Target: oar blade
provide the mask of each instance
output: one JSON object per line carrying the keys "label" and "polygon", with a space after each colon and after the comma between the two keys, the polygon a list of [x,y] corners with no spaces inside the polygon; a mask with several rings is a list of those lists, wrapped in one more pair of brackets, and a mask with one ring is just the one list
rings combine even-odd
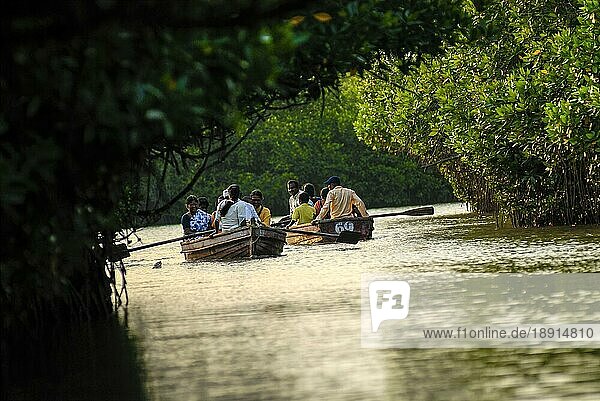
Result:
{"label": "oar blade", "polygon": [[356,244],[361,240],[362,236],[363,235],[359,232],[355,231],[341,231],[339,235],[336,240],[337,243],[341,243]]}
{"label": "oar blade", "polygon": [[392,216],[419,216],[434,215],[434,208],[431,206],[425,206],[407,210],[402,212],[396,212],[373,215],[370,215],[371,218],[394,217]]}
{"label": "oar blade", "polygon": [[402,213],[402,214],[410,216],[416,216],[433,215],[434,213],[434,208],[430,206],[426,207],[422,207],[409,210]]}

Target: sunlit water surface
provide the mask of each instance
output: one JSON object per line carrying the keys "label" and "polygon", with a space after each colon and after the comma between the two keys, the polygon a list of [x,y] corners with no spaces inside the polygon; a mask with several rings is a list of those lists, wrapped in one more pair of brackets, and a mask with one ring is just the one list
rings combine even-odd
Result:
{"label": "sunlit water surface", "polygon": [[[120,324],[86,326],[66,336],[58,335],[61,343],[31,362],[37,375],[12,384],[8,399],[121,399],[148,398],[154,400],[411,400],[600,400],[600,349],[361,349],[361,274],[400,275],[418,272],[469,273],[541,272],[552,273],[600,272],[600,230],[598,226],[528,229],[496,228],[493,219],[471,216],[461,204],[435,205],[436,215],[424,217],[389,217],[376,219],[373,239],[356,245],[338,244],[285,248],[283,257],[229,262],[184,262],[178,242],[133,253],[126,261],[129,298],[128,310],[119,309]],[[165,226],[145,229],[139,234],[145,244],[180,236],[180,226]],[[372,210],[372,214],[405,210],[405,208]],[[160,260],[162,268],[152,268]]]}
{"label": "sunlit water surface", "polygon": [[[436,205],[435,217],[392,217],[376,219],[373,239],[356,245],[335,244],[322,246],[286,247],[282,257],[232,262],[184,262],[177,243],[133,253],[127,264],[129,291],[128,328],[136,338],[146,374],[146,388],[150,398],[158,400],[234,399],[341,400],[391,399],[398,400],[600,400],[600,350],[544,349],[457,349],[383,350],[363,349],[360,345],[360,285],[362,273],[397,274],[420,272],[600,272],[600,230],[597,226],[532,229],[497,229],[493,220],[471,216],[461,204]],[[144,230],[140,234],[144,244],[180,235],[180,226],[164,226]],[[372,210],[372,214],[392,212],[402,209]],[[162,262],[162,269],[152,269],[157,260]]]}

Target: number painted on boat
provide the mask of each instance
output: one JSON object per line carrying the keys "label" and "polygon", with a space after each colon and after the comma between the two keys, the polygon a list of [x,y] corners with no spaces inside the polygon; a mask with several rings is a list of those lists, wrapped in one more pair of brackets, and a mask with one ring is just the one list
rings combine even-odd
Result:
{"label": "number painted on boat", "polygon": [[347,221],[345,222],[340,222],[336,223],[335,228],[336,233],[338,233],[338,234],[343,231],[354,231],[354,226],[353,222]]}

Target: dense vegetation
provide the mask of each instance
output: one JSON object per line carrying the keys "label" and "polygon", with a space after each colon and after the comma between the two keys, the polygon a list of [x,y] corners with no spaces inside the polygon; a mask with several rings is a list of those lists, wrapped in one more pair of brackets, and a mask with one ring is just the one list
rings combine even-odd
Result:
{"label": "dense vegetation", "polygon": [[405,150],[432,163],[439,162],[440,170],[451,182],[457,195],[481,211],[495,211],[511,218],[513,225],[518,226],[600,223],[600,8],[598,0],[515,0],[510,2],[494,1],[480,11],[473,10],[477,40],[464,40],[448,47],[445,54],[431,58],[405,75],[406,65],[399,58],[389,57],[382,61],[374,74],[387,77],[385,81],[369,75],[362,88],[365,101],[361,108],[357,129],[366,142],[379,148]]}
{"label": "dense vegetation", "polygon": [[[231,156],[240,144],[273,110],[321,98],[327,89],[337,86],[340,74],[365,71],[382,51],[414,64],[424,52],[436,52],[442,40],[449,38],[463,14],[457,1],[287,1],[269,0],[260,2],[191,0],[172,2],[149,0],[141,2],[16,2],[0,16],[2,47],[0,134],[0,169],[2,226],[1,271],[2,332],[2,352],[9,338],[22,338],[24,333],[41,336],[46,323],[53,325],[68,319],[109,313],[111,309],[109,282],[105,274],[107,257],[118,229],[152,223],[186,194],[205,170]],[[177,192],[164,205],[146,204],[146,191],[166,177],[170,168],[183,173],[196,163],[197,169],[190,185]]]}
{"label": "dense vegetation", "polygon": [[[340,175],[344,185],[356,190],[369,207],[409,205],[449,201],[453,199],[450,185],[433,171],[427,171],[406,157],[373,150],[357,139],[353,126],[358,110],[356,79],[348,78],[339,93],[329,93],[324,104],[320,102],[279,112],[257,127],[253,135],[244,141],[237,151],[218,165],[204,173],[192,190],[196,194],[207,196],[212,203],[229,183],[237,182],[246,194],[258,187],[265,196],[265,203],[275,215],[284,215],[288,213],[286,182],[290,179],[298,179],[301,183],[312,182],[318,192],[329,175]],[[183,187],[195,169],[186,175],[169,174],[162,191],[153,193],[153,197],[170,195]],[[177,223],[184,208],[182,202],[163,215],[163,223]]]}

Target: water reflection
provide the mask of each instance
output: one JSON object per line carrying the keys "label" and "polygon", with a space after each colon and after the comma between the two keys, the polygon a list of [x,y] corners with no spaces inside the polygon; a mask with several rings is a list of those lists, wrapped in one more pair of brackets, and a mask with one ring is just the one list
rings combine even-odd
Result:
{"label": "water reflection", "polygon": [[[131,328],[139,337],[148,374],[148,387],[152,398],[164,400],[205,399],[367,400],[372,399],[417,400],[600,399],[600,355],[597,350],[566,349],[382,350],[360,348],[360,279],[362,273],[396,274],[422,272],[525,272],[529,271],[570,272],[600,271],[600,229],[596,227],[559,228],[536,230],[496,229],[493,220],[470,215],[459,205],[436,205],[436,217],[390,217],[377,220],[373,240],[353,245],[341,244],[307,247],[285,247],[284,257],[238,262],[203,262],[183,263],[177,244],[134,256],[129,269]],[[179,226],[148,229],[143,240],[150,242],[179,235]],[[163,269],[151,269],[158,259],[162,261]],[[375,213],[393,212],[398,209],[383,209]]]}
{"label": "water reflection", "polygon": [[[381,350],[360,348],[360,285],[362,273],[399,274],[421,272],[600,272],[600,227],[555,228],[536,230],[496,229],[492,220],[469,215],[461,205],[436,205],[435,217],[393,217],[377,219],[373,239],[356,245],[336,244],[308,247],[285,247],[284,257],[236,262],[184,262],[177,243],[133,254],[127,263],[130,302],[129,330],[99,327],[79,336],[82,344],[66,344],[57,360],[61,389],[53,389],[52,381],[18,395],[28,398],[93,398],[100,392],[108,398],[129,399],[145,396],[158,400],[232,400],[236,399],[335,400],[528,400],[541,399],[600,400],[600,350],[568,349]],[[139,234],[146,243],[180,236],[179,226],[150,227]],[[400,209],[383,209],[373,213],[390,213]],[[146,370],[139,372],[138,356]],[[161,260],[162,269],[151,268]],[[130,337],[135,336],[134,349]]]}
{"label": "water reflection", "polygon": [[393,350],[381,351],[386,366],[390,367],[386,379],[389,399],[400,400],[552,400],[598,400],[600,375],[598,366],[600,355],[596,350],[580,350],[562,349],[540,350],[479,349],[463,351],[443,350]]}
{"label": "water reflection", "polygon": [[145,371],[139,354],[141,350],[132,335],[117,317],[104,322],[88,323],[62,330],[58,329],[51,333],[38,344],[23,344],[17,349],[10,349],[11,364],[3,373],[2,399],[13,400],[144,400],[149,398],[145,386]]}

